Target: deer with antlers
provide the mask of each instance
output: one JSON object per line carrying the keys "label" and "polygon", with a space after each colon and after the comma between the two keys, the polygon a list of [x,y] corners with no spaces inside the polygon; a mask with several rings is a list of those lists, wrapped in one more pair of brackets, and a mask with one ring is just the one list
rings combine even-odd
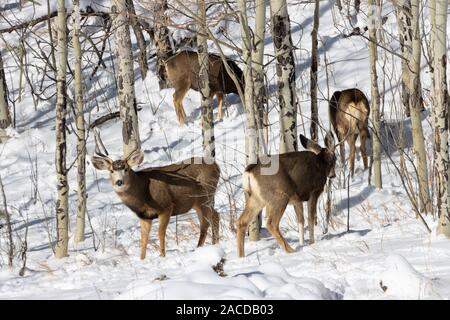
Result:
{"label": "deer with antlers", "polygon": [[220,174],[220,169],[216,163],[208,164],[201,158],[191,158],[180,163],[134,171],[132,167],[142,163],[144,156],[142,150],[136,150],[126,157],[118,160],[111,160],[105,148],[101,151],[100,147],[104,145],[97,134],[96,143],[96,151],[92,158],[92,163],[96,169],[110,172],[110,178],[114,190],[124,204],[137,215],[140,220],[141,228],[141,248],[140,259],[145,258],[152,221],[157,218],[159,222],[158,232],[160,245],[160,256],[165,256],[165,236],[170,217],[186,213],[193,208],[197,212],[200,222],[200,235],[197,246],[202,246],[205,241],[209,225],[212,224],[212,239],[213,245],[219,241],[219,216],[214,207],[214,198]]}
{"label": "deer with antlers", "polygon": [[[350,147],[350,171],[352,178],[354,175],[354,167],[356,148],[355,144],[358,137],[360,138],[360,149],[365,171],[368,167],[368,161],[366,149],[366,140],[371,137],[368,128],[368,121],[370,110],[369,102],[363,92],[355,88],[340,91],[334,92],[330,100],[329,105],[330,119],[336,134],[339,140],[346,140]],[[345,165],[345,146],[341,143],[340,150],[341,162]]]}
{"label": "deer with antlers", "polygon": [[[316,214],[317,201],[325,186],[327,179],[335,177],[335,147],[332,134],[328,132],[325,138],[326,149],[300,134],[300,139],[303,146],[309,150],[303,151],[286,153],[269,157],[268,164],[259,163],[250,165],[246,168],[243,178],[244,191],[246,195],[245,209],[236,224],[237,228],[237,244],[239,257],[244,257],[244,242],[245,232],[249,223],[262,209],[266,207],[267,227],[278,243],[288,254],[294,251],[280,233],[279,226],[281,219],[288,204],[293,204],[299,225],[300,245],[304,245],[304,225],[303,202],[308,201],[308,214],[309,244],[314,243],[314,225]],[[272,174],[265,174],[264,170],[273,165],[272,161],[278,161],[278,170]]]}

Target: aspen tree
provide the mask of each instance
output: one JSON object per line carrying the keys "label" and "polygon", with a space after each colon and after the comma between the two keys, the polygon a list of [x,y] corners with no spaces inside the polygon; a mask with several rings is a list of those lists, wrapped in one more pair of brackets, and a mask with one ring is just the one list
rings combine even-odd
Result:
{"label": "aspen tree", "polygon": [[68,233],[69,224],[68,205],[68,195],[69,189],[67,176],[66,159],[66,124],[67,102],[66,98],[67,92],[66,74],[67,58],[66,10],[64,0],[58,0],[57,3],[57,68],[57,90],[56,113],[56,153],[55,158],[57,182],[56,221],[57,234],[56,241],[55,254],[57,258],[62,258],[68,256],[68,242],[69,238]]}
{"label": "aspen tree", "polygon": [[77,181],[78,185],[77,194],[77,212],[76,227],[75,242],[82,242],[85,238],[85,226],[86,204],[86,182],[85,178],[86,170],[86,148],[85,125],[83,109],[84,102],[83,97],[82,72],[82,57],[80,41],[80,34],[81,30],[80,25],[80,7],[79,0],[73,0],[73,39],[72,37],[74,51],[75,61],[74,71],[76,115],[77,148]]}
{"label": "aspen tree", "polygon": [[126,5],[126,0],[112,0],[113,27],[114,31],[115,46],[118,63],[118,68],[116,76],[118,85],[118,95],[120,110],[120,116],[122,123],[122,134],[124,155],[127,156],[134,151],[140,148],[140,141],[138,123],[134,82],[134,74],[132,50],[129,26],[130,22]]}

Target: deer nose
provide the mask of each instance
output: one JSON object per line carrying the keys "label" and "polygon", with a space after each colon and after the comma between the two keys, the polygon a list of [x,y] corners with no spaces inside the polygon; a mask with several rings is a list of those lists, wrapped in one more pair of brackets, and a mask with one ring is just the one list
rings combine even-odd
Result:
{"label": "deer nose", "polygon": [[116,183],[117,186],[121,186],[123,183],[123,181],[121,180],[117,180]]}

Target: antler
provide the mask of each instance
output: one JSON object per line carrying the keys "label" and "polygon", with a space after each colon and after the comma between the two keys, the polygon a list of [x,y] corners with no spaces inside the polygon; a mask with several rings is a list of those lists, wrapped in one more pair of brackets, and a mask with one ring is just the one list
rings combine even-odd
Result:
{"label": "antler", "polygon": [[104,145],[101,139],[99,130],[96,128],[94,128],[94,132],[95,150],[95,154],[96,154],[103,157],[107,157],[109,154]]}

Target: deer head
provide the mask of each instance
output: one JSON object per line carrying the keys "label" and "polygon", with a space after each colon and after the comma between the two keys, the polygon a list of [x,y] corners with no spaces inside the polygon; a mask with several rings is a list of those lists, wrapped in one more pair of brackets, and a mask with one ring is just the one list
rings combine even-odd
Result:
{"label": "deer head", "polygon": [[324,160],[326,167],[326,171],[327,177],[331,179],[335,177],[335,164],[336,162],[335,149],[341,142],[335,145],[334,140],[332,133],[328,131],[325,137],[325,148],[323,148],[315,142],[309,139],[302,135],[300,135],[300,140],[303,147],[313,152],[318,155]]}
{"label": "deer head", "polygon": [[133,171],[132,171],[131,167],[142,163],[144,156],[143,152],[139,149],[132,152],[126,157],[116,160],[111,159],[108,155],[108,153],[101,140],[100,133],[96,130],[94,131],[95,145],[95,152],[91,159],[92,163],[96,169],[101,170],[109,171],[112,185],[115,192],[125,192],[130,186],[130,176]]}

